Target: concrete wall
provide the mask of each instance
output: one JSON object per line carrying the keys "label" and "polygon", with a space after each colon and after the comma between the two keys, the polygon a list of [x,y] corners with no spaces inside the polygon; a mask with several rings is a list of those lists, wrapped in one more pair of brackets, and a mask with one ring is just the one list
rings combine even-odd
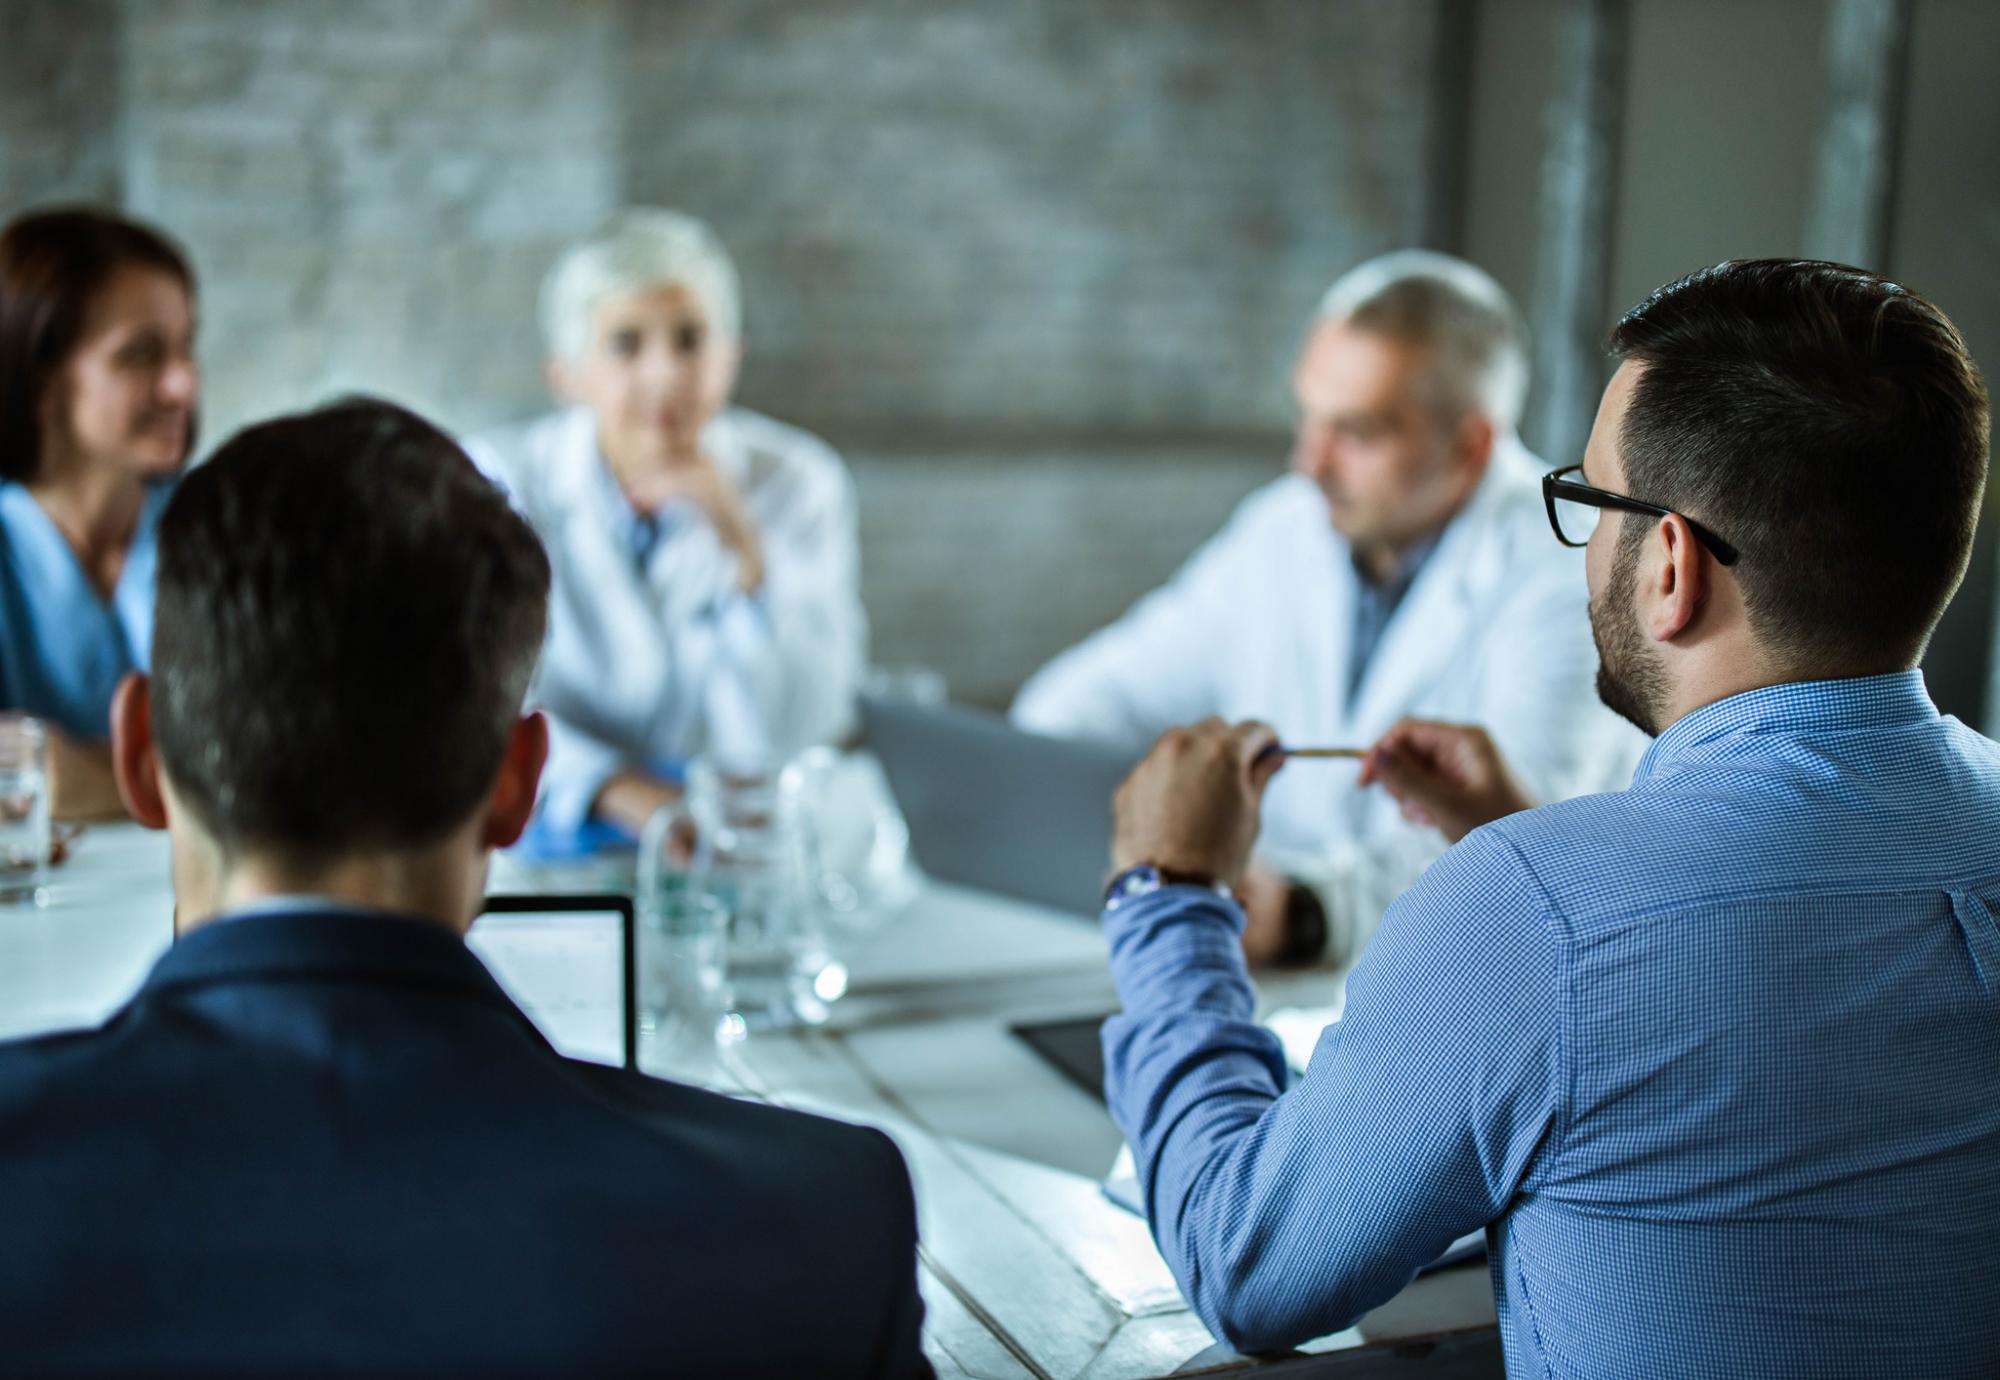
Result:
{"label": "concrete wall", "polygon": [[606,74],[614,69],[616,14],[606,6],[435,0],[418,7],[390,0],[330,5],[306,0],[139,0],[123,6],[123,200],[184,238],[203,272],[203,349],[213,438],[250,418],[351,390],[385,393],[460,426],[521,412],[541,396],[532,302],[540,277],[556,250],[616,207],[621,187],[617,109]]}
{"label": "concrete wall", "polygon": [[[8,0],[0,63],[0,210],[83,196],[120,202],[180,233],[203,271],[208,434],[343,390],[383,391],[469,429],[543,406],[532,306],[536,283],[558,246],[630,199],[682,205],[711,216],[743,261],[747,301],[746,403],[819,429],[850,456],[863,498],[865,592],[881,661],[933,663],[963,697],[998,704],[1044,656],[1120,612],[1284,462],[1285,368],[1311,301],[1330,276],[1367,253],[1452,228],[1460,248],[1533,303],[1558,30],[1575,0],[1434,0],[1389,6],[1272,0],[1016,0],[750,0],[710,6],[603,0]],[[1674,274],[1727,255],[1801,250],[1824,102],[1828,0],[1631,0],[1605,278],[1611,312]],[[1946,304],[1985,359],[1999,358],[2000,111],[1981,59],[2000,45],[2000,10],[1982,0],[1917,0],[1889,267]],[[1933,654],[1934,680],[1947,707],[1980,718],[1993,610],[1986,549]]]}
{"label": "concrete wall", "polygon": [[972,3],[755,0],[716,6],[619,0],[9,0],[0,64],[0,191],[5,209],[80,195],[118,201],[183,237],[202,271],[207,435],[344,390],[383,392],[468,429],[544,406],[532,309],[536,282],[559,246],[626,200],[682,205],[713,218],[740,258],[747,288],[745,402],[820,430],[852,457],[864,503],[866,592],[883,661],[935,663],[966,698],[1000,703],[1044,655],[1102,623],[1167,573],[1246,491],[1283,465],[1286,364],[1311,303],[1331,276],[1364,255],[1417,237],[1432,220],[1438,140],[1429,62],[1438,42],[1439,0],[1395,6],[1303,5],[1290,0]]}
{"label": "concrete wall", "polygon": [[1284,0],[1175,0],[1143,6],[1052,0],[1005,4],[923,3],[663,5],[634,10],[626,95],[629,192],[636,199],[697,204],[716,221],[745,268],[750,346],[744,389],[825,430],[1010,434],[1272,429],[1286,424],[1281,381],[1304,313],[1333,272],[1422,225],[1428,125],[1429,6],[1301,5]]}
{"label": "concrete wall", "polygon": [[[1891,272],[1940,304],[1959,326],[1986,376],[1990,393],[2000,384],[2000,192],[2000,84],[1994,81],[1992,55],[2000,52],[2000,7],[1978,0],[1920,0],[1914,8],[1896,194],[1888,249]],[[1967,580],[1945,617],[1926,662],[1927,675],[1942,706],[2000,737],[2000,677],[2000,658],[1994,655],[2000,536],[2000,495],[1989,481],[1986,519]]]}
{"label": "concrete wall", "polygon": [[117,38],[119,10],[113,0],[77,0],[70,4],[17,4],[6,8],[4,41],[0,41],[0,206],[8,210],[51,200],[115,201],[121,192],[118,172],[122,43]]}

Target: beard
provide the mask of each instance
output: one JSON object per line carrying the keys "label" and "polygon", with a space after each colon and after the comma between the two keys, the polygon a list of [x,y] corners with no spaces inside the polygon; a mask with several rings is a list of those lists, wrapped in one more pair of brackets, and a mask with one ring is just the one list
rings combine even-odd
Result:
{"label": "beard", "polygon": [[1603,704],[1650,736],[1657,736],[1664,697],[1664,675],[1659,656],[1640,628],[1632,597],[1642,543],[1626,543],[1621,537],[1606,590],[1589,605],[1589,619],[1599,659],[1595,690]]}

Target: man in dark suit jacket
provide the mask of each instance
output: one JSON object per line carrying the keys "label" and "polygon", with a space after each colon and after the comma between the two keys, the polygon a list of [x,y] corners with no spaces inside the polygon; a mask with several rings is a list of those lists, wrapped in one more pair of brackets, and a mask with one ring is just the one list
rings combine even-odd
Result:
{"label": "man in dark suit jacket", "polygon": [[152,678],[128,679],[113,710],[117,776],[135,818],[171,833],[180,938],[128,1005],[99,1029],[0,1045],[0,1368],[11,1374],[462,1374],[923,1376],[912,1191],[900,1154],[882,1134],[558,1057],[461,942],[480,905],[489,850],[515,840],[530,817],[547,740],[543,719],[520,712],[543,631],[549,566],[532,533],[443,434],[385,403],[353,402],[246,430],[182,483],[163,520]]}

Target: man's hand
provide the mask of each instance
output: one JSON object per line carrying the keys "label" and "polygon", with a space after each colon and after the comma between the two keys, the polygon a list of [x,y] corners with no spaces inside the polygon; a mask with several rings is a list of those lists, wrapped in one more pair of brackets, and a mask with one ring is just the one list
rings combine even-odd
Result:
{"label": "man's hand", "polygon": [[1215,717],[1195,725],[1167,731],[1121,786],[1114,800],[1113,868],[1117,872],[1145,862],[1165,869],[1210,877],[1234,888],[1240,884],[1258,830],[1261,795],[1283,758],[1265,750],[1277,744],[1276,733],[1265,724],[1250,722],[1231,727]]}
{"label": "man's hand", "polygon": [[1436,826],[1453,844],[1477,827],[1536,805],[1515,777],[1486,732],[1482,728],[1408,719],[1395,724],[1367,753],[1358,780],[1361,785],[1380,784],[1399,803],[1405,816],[1414,822]]}

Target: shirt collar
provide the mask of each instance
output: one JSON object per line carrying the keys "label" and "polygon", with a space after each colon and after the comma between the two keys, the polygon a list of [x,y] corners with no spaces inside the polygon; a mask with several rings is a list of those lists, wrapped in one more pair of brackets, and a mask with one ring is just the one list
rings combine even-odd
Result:
{"label": "shirt collar", "polygon": [[1396,574],[1386,581],[1376,582],[1360,561],[1358,554],[1352,558],[1362,591],[1388,599],[1396,599],[1412,585],[1426,562],[1435,551],[1451,523],[1444,526],[1401,552]]}
{"label": "shirt collar", "polygon": [[480,997],[505,1003],[506,997],[460,936],[434,921],[327,901],[310,906],[307,898],[280,898],[277,905],[247,906],[201,926],[180,937],[157,962],[144,984],[144,990],[209,982],[281,977],[338,977],[423,983],[462,988]]}
{"label": "shirt collar", "polygon": [[1789,733],[1887,727],[1936,719],[1941,716],[1927,693],[1921,671],[1911,670],[1871,676],[1782,683],[1733,695],[1704,706],[1678,720],[1656,739],[1639,763],[1632,782],[1636,786],[1718,742],[1763,733]]}
{"label": "shirt collar", "polygon": [[208,923],[221,923],[271,914],[356,914],[401,919],[416,918],[388,909],[311,893],[286,893],[260,897],[212,916]]}

